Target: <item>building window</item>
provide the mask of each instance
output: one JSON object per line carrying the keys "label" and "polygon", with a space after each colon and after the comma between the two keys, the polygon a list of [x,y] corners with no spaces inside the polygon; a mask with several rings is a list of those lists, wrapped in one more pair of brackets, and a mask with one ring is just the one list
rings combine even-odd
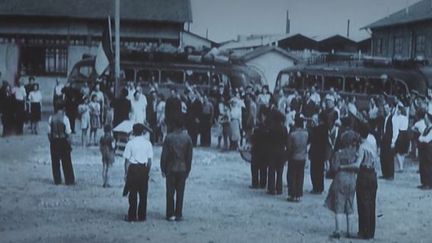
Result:
{"label": "building window", "polygon": [[424,35],[420,35],[416,37],[415,47],[415,51],[416,55],[423,55],[425,54],[426,44],[426,37]]}
{"label": "building window", "polygon": [[67,65],[68,53],[66,47],[54,47],[28,46],[21,48],[20,56],[21,64],[22,71],[27,75],[67,75]]}
{"label": "building window", "polygon": [[401,37],[396,37],[394,40],[394,54],[400,56],[402,56],[403,52],[403,38]]}

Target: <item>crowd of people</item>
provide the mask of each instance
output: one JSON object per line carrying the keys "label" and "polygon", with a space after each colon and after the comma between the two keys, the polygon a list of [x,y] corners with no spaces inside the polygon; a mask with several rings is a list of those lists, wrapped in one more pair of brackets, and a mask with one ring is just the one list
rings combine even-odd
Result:
{"label": "crowd of people", "polygon": [[[102,154],[103,168],[103,187],[109,187],[109,169],[114,161],[115,140],[112,133],[113,128],[127,120],[144,126],[134,126],[134,136],[139,137],[149,130],[150,146],[162,144],[163,148],[161,163],[162,174],[167,178],[168,201],[167,220],[181,219],[184,183],[190,171],[191,149],[196,146],[211,147],[213,137],[218,139],[213,142],[219,149],[237,151],[251,144],[251,189],[263,188],[271,195],[283,195],[283,172],[287,163],[288,202],[300,202],[303,195],[304,171],[309,160],[312,186],[311,194],[322,194],[324,190],[324,177],[333,178],[324,205],[335,213],[335,231],[331,237],[339,238],[342,234],[339,227],[343,218],[347,219],[347,235],[352,236],[353,195],[357,194],[357,208],[359,216],[359,237],[369,239],[374,237],[375,225],[375,202],[377,187],[377,167],[380,163],[382,178],[390,181],[395,179],[395,172],[403,173],[406,155],[417,157],[419,161],[420,189],[432,189],[432,114],[431,91],[425,97],[415,93],[410,99],[384,94],[369,99],[367,107],[358,105],[355,95],[342,96],[333,88],[321,93],[313,86],[303,92],[285,87],[277,94],[272,94],[267,86],[232,88],[222,82],[207,92],[189,84],[182,93],[173,88],[166,99],[156,84],[151,84],[146,94],[142,86],[129,81],[116,98],[105,78],[91,86],[87,82],[78,90],[68,83],[64,85],[58,80],[53,90],[53,103],[55,114],[48,119],[51,145],[52,167],[55,184],[61,184],[60,161],[62,162],[66,185],[75,183],[70,154],[70,135],[76,132],[76,120],[80,121],[82,146],[98,145]],[[38,123],[41,119],[42,94],[31,76],[27,85],[22,86],[19,81],[13,89],[4,81],[1,92],[3,135],[22,134],[24,124],[28,119],[32,133],[38,134]],[[145,207],[147,182],[136,179],[133,173],[147,175],[151,164],[152,149],[142,154],[131,153],[135,146],[128,143],[125,153],[125,194],[129,193],[130,209],[127,221],[145,220]],[[166,157],[173,147],[178,148],[184,158],[173,168],[166,164],[171,163]],[[144,203],[137,208],[137,193]],[[104,134],[100,139],[96,132],[103,128]],[[174,210],[174,193],[179,202]],[[190,140],[191,147],[184,148],[184,143]]]}
{"label": "crowd of people", "polygon": [[[1,120],[3,128],[2,136],[17,135],[23,135],[25,124],[27,124],[31,134],[38,134],[38,124],[41,120],[42,98],[42,94],[39,88],[39,84],[35,82],[35,78],[31,76],[28,79],[28,83],[24,85],[22,81],[18,81],[13,88],[7,81],[2,81],[2,85],[0,89],[0,108]],[[2,76],[0,71],[0,81]]]}

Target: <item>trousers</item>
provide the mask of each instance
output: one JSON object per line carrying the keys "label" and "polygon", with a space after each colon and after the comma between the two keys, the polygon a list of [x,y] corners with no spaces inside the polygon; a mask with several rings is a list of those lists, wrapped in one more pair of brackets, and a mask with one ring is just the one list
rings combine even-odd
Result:
{"label": "trousers", "polygon": [[[181,218],[183,216],[182,214],[184,194],[185,187],[187,176],[187,172],[169,172],[166,176],[166,217],[168,218],[174,216],[177,218]],[[176,198],[174,199],[174,194]]]}
{"label": "trousers", "polygon": [[359,223],[359,235],[363,238],[369,239],[374,238],[375,230],[375,215],[376,201],[377,183],[377,179],[376,174],[374,170],[366,169],[361,168],[358,174],[357,178],[356,187],[357,203]]}
{"label": "trousers", "polygon": [[[141,221],[146,219],[147,205],[148,182],[149,176],[150,167],[145,165],[131,164],[128,169],[127,176],[127,182],[128,186],[127,190],[129,191],[128,201],[129,200],[128,220],[131,221],[139,220]],[[137,202],[137,197],[139,194],[139,205]]]}
{"label": "trousers", "polygon": [[50,144],[50,149],[52,165],[52,172],[55,185],[56,184],[60,184],[62,180],[61,179],[60,164],[60,160],[62,167],[66,185],[71,185],[75,183],[75,180],[73,168],[71,160],[71,148],[68,142],[64,137],[59,139],[53,139]]}
{"label": "trousers", "polygon": [[299,197],[303,196],[303,192],[304,176],[305,161],[303,160],[292,160],[288,162],[287,183],[288,181],[288,195],[291,197]]}
{"label": "trousers", "polygon": [[323,192],[324,188],[324,160],[316,159],[311,159],[311,163],[310,172],[311,180],[314,192],[319,192],[319,193]]}

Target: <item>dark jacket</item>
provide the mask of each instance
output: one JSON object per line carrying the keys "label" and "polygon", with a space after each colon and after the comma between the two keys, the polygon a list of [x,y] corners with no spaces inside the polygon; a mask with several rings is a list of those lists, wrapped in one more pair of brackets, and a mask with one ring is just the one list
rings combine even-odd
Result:
{"label": "dark jacket", "polygon": [[322,124],[315,127],[312,127],[311,130],[309,138],[310,149],[309,150],[309,156],[310,160],[318,160],[325,161],[326,159],[326,155],[329,142],[328,141],[328,130],[326,125]]}
{"label": "dark jacket", "polygon": [[129,118],[129,114],[131,110],[131,104],[129,100],[127,98],[123,97],[115,100],[113,106],[114,110],[114,114],[113,123],[114,127],[115,127],[125,120],[128,120]]}
{"label": "dark jacket", "polygon": [[171,133],[167,135],[163,144],[162,152],[161,157],[160,165],[162,173],[168,174],[171,172],[185,172],[189,174],[191,167],[193,152],[193,147],[191,139],[189,135],[185,132],[181,130],[176,130]]}

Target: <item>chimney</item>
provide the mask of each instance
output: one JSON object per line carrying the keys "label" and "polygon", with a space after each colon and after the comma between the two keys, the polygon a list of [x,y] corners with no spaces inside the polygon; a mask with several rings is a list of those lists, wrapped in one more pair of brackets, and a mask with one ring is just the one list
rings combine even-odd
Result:
{"label": "chimney", "polygon": [[290,21],[289,16],[289,12],[287,9],[286,22],[286,34],[289,34],[290,32]]}
{"label": "chimney", "polygon": [[348,19],[347,24],[347,38],[349,38],[350,30],[350,19]]}

